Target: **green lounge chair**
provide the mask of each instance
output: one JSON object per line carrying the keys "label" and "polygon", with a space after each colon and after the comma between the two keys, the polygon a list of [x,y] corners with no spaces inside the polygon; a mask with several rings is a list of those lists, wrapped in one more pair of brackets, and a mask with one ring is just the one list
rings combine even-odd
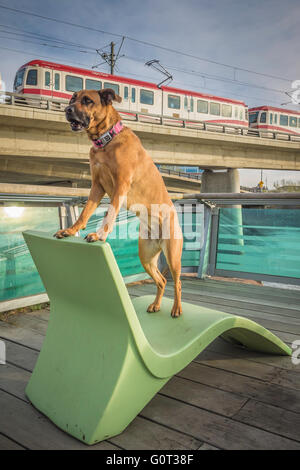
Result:
{"label": "green lounge chair", "polygon": [[63,430],[87,444],[93,444],[122,432],[165,383],[175,374],[186,366],[208,345],[217,337],[221,335],[228,340],[241,344],[251,349],[271,354],[287,355],[291,354],[290,348],[274,335],[251,320],[183,302],[183,316],[174,320],[170,315],[173,300],[167,298],[163,300],[160,312],[150,314],[145,311],[153,296],[144,296],[131,300],[109,244],[100,242],[89,244],[80,238],[75,237],[58,240],[51,235],[40,232],[26,231],[24,236],[50,299],[51,311],[47,333],[36,365],[26,389],[26,394],[34,406],[48,417]]}

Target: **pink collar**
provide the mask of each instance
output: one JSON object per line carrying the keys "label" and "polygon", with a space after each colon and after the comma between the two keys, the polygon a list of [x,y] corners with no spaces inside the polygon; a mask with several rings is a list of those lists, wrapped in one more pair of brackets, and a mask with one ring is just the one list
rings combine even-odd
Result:
{"label": "pink collar", "polygon": [[122,131],[124,127],[121,121],[118,121],[113,127],[103,134],[96,140],[93,140],[93,145],[97,148],[103,148],[112,140],[114,136],[118,134]]}

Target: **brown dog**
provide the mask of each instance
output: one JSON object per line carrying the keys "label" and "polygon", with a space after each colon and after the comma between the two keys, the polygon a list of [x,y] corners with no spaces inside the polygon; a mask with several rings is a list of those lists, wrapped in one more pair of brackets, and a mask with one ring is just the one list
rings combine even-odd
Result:
{"label": "brown dog", "polygon": [[[100,91],[84,90],[74,94],[66,110],[66,117],[70,124],[73,131],[85,130],[94,144],[90,151],[90,164],[92,183],[90,194],[87,202],[80,216],[73,226],[57,232],[54,236],[61,238],[74,235],[81,229],[85,228],[90,217],[106,193],[110,198],[111,202],[100,229],[97,233],[90,233],[86,238],[89,243],[99,240],[105,241],[112,229],[121,206],[136,213],[140,220],[139,249],[139,256],[144,269],[153,279],[157,287],[157,294],[155,300],[148,308],[147,312],[154,312],[159,310],[166,283],[166,279],[159,270],[157,264],[162,249],[165,256],[174,281],[174,302],[171,314],[175,318],[182,314],[181,299],[181,257],[183,240],[176,211],[166,189],[162,178],[158,170],[142,145],[138,137],[128,128],[124,126],[108,143],[103,145],[103,134],[112,129],[120,128],[120,116],[111,104],[113,100],[120,102],[121,98],[111,89],[105,89]],[[100,144],[101,148],[95,146]]]}

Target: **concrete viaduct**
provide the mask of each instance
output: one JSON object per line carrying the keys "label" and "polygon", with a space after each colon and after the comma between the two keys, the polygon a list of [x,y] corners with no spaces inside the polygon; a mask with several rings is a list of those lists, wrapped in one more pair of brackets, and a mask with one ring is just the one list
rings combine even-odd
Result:
{"label": "concrete viaduct", "polygon": [[[231,191],[235,192],[239,184],[237,168],[250,168],[288,170],[300,170],[300,141],[290,141],[229,133],[215,132],[135,121],[126,121],[126,125],[136,132],[155,163],[174,165],[196,165],[208,170],[204,174],[205,192]],[[32,178],[37,177],[40,184],[52,177],[54,182],[67,179],[77,182],[80,187],[88,187],[90,180],[88,164],[89,144],[85,133],[75,134],[71,132],[62,112],[1,104],[0,109],[0,182],[10,182],[11,175],[21,174],[20,183],[32,182]],[[197,181],[188,186],[188,181],[183,181],[183,193],[187,187],[189,192],[196,192]],[[168,189],[178,191],[178,181],[173,181],[170,176]],[[211,171],[217,169],[231,170],[222,175]]]}

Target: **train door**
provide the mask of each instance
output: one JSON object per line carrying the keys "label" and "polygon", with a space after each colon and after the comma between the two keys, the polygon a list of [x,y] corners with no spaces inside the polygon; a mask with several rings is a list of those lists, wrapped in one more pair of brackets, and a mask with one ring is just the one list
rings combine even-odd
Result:
{"label": "train door", "polygon": [[60,96],[58,94],[61,89],[61,72],[54,70],[49,69],[45,69],[44,72],[44,86],[45,94],[48,96],[52,97],[56,97]]}
{"label": "train door", "polygon": [[126,110],[137,113],[138,111],[138,90],[136,86],[127,84],[129,85],[124,85],[124,110],[126,107]]}
{"label": "train door", "polygon": [[185,119],[192,120],[196,119],[194,106],[195,104],[193,96],[189,96],[185,95],[184,98],[184,107],[183,116],[181,116]]}

